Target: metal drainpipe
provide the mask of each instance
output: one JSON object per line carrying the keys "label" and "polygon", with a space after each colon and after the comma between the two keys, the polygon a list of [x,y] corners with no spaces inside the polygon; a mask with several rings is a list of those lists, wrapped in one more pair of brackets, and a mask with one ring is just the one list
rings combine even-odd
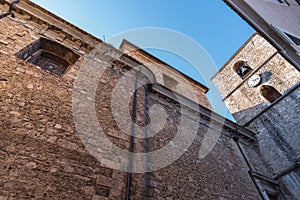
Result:
{"label": "metal drainpipe", "polygon": [[146,199],[149,200],[151,199],[150,189],[151,173],[147,171],[151,170],[150,169],[149,163],[150,165],[150,156],[149,152],[151,151],[150,140],[149,138],[150,134],[150,130],[149,126],[148,126],[150,122],[149,115],[149,88],[148,90],[149,85],[145,85],[147,86],[144,86],[145,96],[145,121],[146,125],[145,132],[145,150],[147,154],[146,165],[145,181],[146,187]]}
{"label": "metal drainpipe", "polygon": [[233,137],[233,139],[237,145],[240,152],[241,152],[242,156],[244,159],[249,169],[249,174],[254,184],[259,192],[259,193],[262,198],[262,199],[266,200],[270,200],[264,188],[262,186],[261,188],[260,181],[255,179],[254,179],[251,173],[252,171],[253,173],[253,170],[247,158],[240,145],[238,141],[239,141],[239,138],[237,137]]}
{"label": "metal drainpipe", "polygon": [[20,0],[15,0],[10,4],[9,9],[9,11],[5,13],[1,14],[0,15],[0,19],[5,17],[11,14],[12,14],[12,10],[15,4],[19,3]]}
{"label": "metal drainpipe", "polygon": [[128,170],[127,183],[127,192],[126,199],[129,200],[130,200],[131,192],[132,173],[133,161],[134,146],[135,134],[136,115],[137,109],[137,97],[138,81],[141,71],[141,66],[136,74],[136,78],[134,88],[134,93],[133,106],[132,121],[131,128],[130,147],[130,153]]}

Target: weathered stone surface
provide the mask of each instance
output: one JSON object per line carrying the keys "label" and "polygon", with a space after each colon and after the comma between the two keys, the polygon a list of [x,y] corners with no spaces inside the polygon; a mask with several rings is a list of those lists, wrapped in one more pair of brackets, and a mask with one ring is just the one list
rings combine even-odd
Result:
{"label": "weathered stone surface", "polygon": [[205,93],[209,90],[201,84],[200,84],[188,77],[184,75],[171,66],[163,62],[149,54],[139,49],[134,45],[127,41],[123,41],[120,47],[120,49],[133,58],[147,66],[151,71],[154,75],[157,83],[163,85],[168,88],[190,99],[207,108],[212,110],[211,106]]}
{"label": "weathered stone surface", "polygon": [[[266,40],[257,34],[250,38],[248,42],[234,55],[212,79],[224,99],[224,102],[236,120],[238,124],[243,125],[253,118],[261,111],[271,104],[261,95],[260,91],[261,85],[271,85],[282,94],[283,94],[300,80],[300,72],[296,69],[278,53],[274,47],[269,44]],[[241,79],[238,75],[231,67],[239,60],[246,61],[253,70],[252,74],[248,76],[245,80]],[[247,83],[249,77],[255,74],[260,76],[262,79],[259,86],[255,87],[249,87]]]}
{"label": "weathered stone surface", "polygon": [[[299,199],[299,188],[294,186],[300,184],[300,177],[297,163],[300,157],[299,151],[300,139],[299,133],[300,127],[299,122],[300,104],[299,84],[300,76],[300,72],[279,54],[267,41],[257,34],[254,34],[241,48],[224,66],[212,79],[215,84],[224,98],[225,103],[239,124],[244,126],[256,133],[256,137],[258,142],[256,148],[244,148],[253,169],[263,175],[270,178],[276,178],[279,182],[280,194],[272,194],[280,199]],[[248,62],[253,69],[252,73],[243,81],[232,69],[232,65],[238,60],[243,60]],[[265,97],[271,96],[272,91],[262,92],[263,86],[273,87],[280,93],[279,98],[272,102]],[[248,78],[253,75],[259,75],[262,79],[257,87],[251,87],[247,84]],[[258,155],[261,159],[254,158]],[[266,168],[261,167],[265,164]]]}
{"label": "weathered stone surface", "polygon": [[[105,167],[104,162],[113,165],[117,168],[128,167],[128,158],[122,157],[114,152],[97,160],[90,154],[90,150],[101,151],[101,148],[109,148],[110,144],[99,147],[94,135],[88,135],[95,127],[85,126],[86,135],[90,137],[80,139],[75,126],[72,108],[72,95],[74,91],[78,92],[81,98],[90,102],[82,106],[82,113],[78,112],[81,117],[91,118],[90,113],[85,113],[88,108],[95,107],[98,122],[112,143],[122,149],[128,151],[131,143],[130,132],[123,131],[124,127],[119,127],[112,112],[111,100],[114,89],[130,68],[134,68],[138,63],[128,67],[121,57],[122,53],[99,40],[28,1],[20,1],[16,17],[21,20],[16,20],[9,17],[0,20],[1,37],[0,49],[7,53],[0,53],[0,65],[1,77],[7,80],[0,88],[0,164],[0,198],[5,199],[126,199],[128,173]],[[165,124],[154,123],[152,128],[159,131],[149,141],[139,138],[135,139],[134,152],[143,152],[159,150],[169,143],[175,147],[179,145],[172,141],[179,128],[181,117],[186,116],[189,124],[200,118],[195,127],[187,126],[187,132],[197,130],[196,138],[189,148],[184,149],[184,154],[176,161],[165,168],[149,173],[133,174],[131,184],[131,199],[144,199],[148,197],[157,199],[261,199],[248,173],[249,169],[236,143],[232,138],[242,134],[242,128],[228,121],[223,122],[228,125],[219,138],[215,139],[216,144],[210,153],[204,158],[199,158],[199,150],[202,145],[206,145],[204,138],[211,123],[215,126],[209,137],[212,141],[222,125],[216,120],[210,120],[211,111],[187,100],[184,108],[170,95],[170,91],[157,85],[156,89],[140,87],[137,93],[137,124],[141,129],[140,133],[146,134],[146,126],[149,122],[147,108],[153,105],[160,105],[160,112],[166,112]],[[15,53],[42,37],[48,36],[63,44],[81,56],[61,77],[16,57]],[[98,83],[95,94],[73,86],[84,58],[88,58],[95,70],[105,69],[103,76]],[[239,142],[255,157],[255,153],[251,133]],[[129,102],[122,102],[117,106],[133,115],[133,99]],[[205,92],[201,91],[200,100],[201,104],[209,108]],[[96,74],[83,71],[87,75],[86,88],[90,87],[90,81]],[[88,55],[96,44],[101,44],[97,55]],[[129,84],[135,84],[136,74],[128,74]],[[139,164],[144,166],[149,160],[140,159]],[[146,78],[141,74],[140,80],[146,83]],[[201,107],[201,112],[193,109],[193,105],[197,108]],[[258,161],[257,168],[265,168]],[[127,123],[131,125],[131,120]]]}

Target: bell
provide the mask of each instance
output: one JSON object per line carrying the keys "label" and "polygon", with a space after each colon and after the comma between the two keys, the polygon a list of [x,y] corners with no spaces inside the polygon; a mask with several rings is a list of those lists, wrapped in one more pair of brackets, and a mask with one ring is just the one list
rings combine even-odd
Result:
{"label": "bell", "polygon": [[244,64],[238,69],[237,73],[243,78],[251,71],[251,68],[249,67],[245,64]]}

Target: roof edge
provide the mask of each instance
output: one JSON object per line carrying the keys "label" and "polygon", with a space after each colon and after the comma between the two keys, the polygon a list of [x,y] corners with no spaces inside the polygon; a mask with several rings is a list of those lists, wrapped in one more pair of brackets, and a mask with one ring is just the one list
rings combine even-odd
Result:
{"label": "roof edge", "polygon": [[[59,21],[69,27],[88,37],[96,42],[102,43],[103,41],[97,37],[86,31],[73,24],[62,18],[58,16],[50,11],[49,11],[41,6],[35,3],[30,0],[23,0],[19,2],[22,4],[18,4],[14,7],[23,10],[22,3],[23,1],[23,3],[28,5],[34,9],[36,9],[45,14],[48,15],[54,19]],[[11,2],[8,0],[4,0],[6,4]],[[30,14],[32,13],[27,13]]]}
{"label": "roof edge", "polygon": [[126,45],[131,46],[132,48],[137,50],[145,55],[158,62],[159,63],[164,64],[162,65],[166,66],[171,69],[174,70],[181,75],[182,75],[190,81],[191,81],[195,84],[200,86],[204,91],[205,95],[209,90],[210,89],[201,83],[192,78],[181,72],[177,69],[165,62],[158,58],[141,48],[129,41],[125,39],[123,39],[120,45],[119,49],[123,51],[123,47]]}

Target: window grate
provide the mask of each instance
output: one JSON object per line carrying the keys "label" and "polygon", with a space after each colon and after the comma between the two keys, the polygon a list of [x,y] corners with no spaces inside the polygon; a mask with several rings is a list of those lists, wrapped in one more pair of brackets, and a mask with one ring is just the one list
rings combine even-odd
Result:
{"label": "window grate", "polygon": [[62,59],[52,54],[45,52],[41,51],[30,60],[30,62],[44,69],[54,73],[58,75],[62,75],[68,67],[69,65],[69,63],[68,63]]}
{"label": "window grate", "polygon": [[42,68],[56,74],[60,76],[64,74],[70,66],[74,65],[77,61],[79,59],[79,55],[75,54],[72,50],[54,41],[44,38],[40,38],[23,49],[16,53],[16,56],[21,59],[25,60]]}

